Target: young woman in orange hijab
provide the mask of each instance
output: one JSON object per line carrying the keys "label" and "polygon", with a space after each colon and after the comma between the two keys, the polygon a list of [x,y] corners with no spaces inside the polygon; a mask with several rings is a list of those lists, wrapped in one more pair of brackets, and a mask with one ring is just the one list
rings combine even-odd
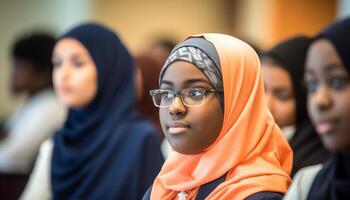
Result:
{"label": "young woman in orange hijab", "polygon": [[191,36],[176,46],[168,58],[160,74],[160,89],[150,90],[154,103],[159,109],[160,121],[165,135],[173,149],[151,187],[142,199],[163,200],[208,199],[212,200],[221,199],[281,199],[291,181],[289,176],[292,164],[292,151],[268,110],[265,102],[263,81],[261,77],[259,60],[257,55],[249,45],[235,38],[220,34],[205,34]]}

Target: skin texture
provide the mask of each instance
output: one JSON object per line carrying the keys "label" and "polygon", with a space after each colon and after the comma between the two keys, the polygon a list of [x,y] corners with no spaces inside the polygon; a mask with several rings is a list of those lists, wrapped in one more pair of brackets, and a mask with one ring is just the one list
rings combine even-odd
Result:
{"label": "skin texture", "polygon": [[54,49],[53,61],[54,67],[53,75],[54,87],[57,94],[61,102],[65,105],[69,107],[76,108],[81,108],[87,106],[91,102],[92,102],[97,92],[97,70],[95,65],[92,59],[87,50],[81,43],[74,39],[70,38],[66,38],[59,41],[56,45]]}
{"label": "skin texture", "polygon": [[[223,119],[223,111],[215,94],[208,94],[205,99],[202,105],[195,107],[186,107],[178,96],[175,98],[171,106],[163,108],[160,108],[159,112],[162,129],[172,148],[176,151],[183,154],[195,154],[203,151],[215,141],[221,130]],[[166,70],[160,85],[161,89],[181,90],[187,88],[197,88],[212,89],[212,86],[206,76],[194,65],[183,61],[176,61],[169,66]]]}
{"label": "skin texture", "polygon": [[293,125],[295,124],[296,116],[296,103],[293,88],[292,80],[290,76],[287,71],[278,65],[268,64],[263,64],[262,71],[264,81],[266,100],[268,106],[274,118],[278,125],[282,128]]}
{"label": "skin texture", "polygon": [[312,121],[317,131],[320,135],[323,143],[327,149],[333,151],[350,150],[350,125],[349,121],[350,117],[350,83],[349,74],[332,44],[327,39],[319,39],[313,43],[308,52],[306,66],[305,79],[308,89],[308,111]]}

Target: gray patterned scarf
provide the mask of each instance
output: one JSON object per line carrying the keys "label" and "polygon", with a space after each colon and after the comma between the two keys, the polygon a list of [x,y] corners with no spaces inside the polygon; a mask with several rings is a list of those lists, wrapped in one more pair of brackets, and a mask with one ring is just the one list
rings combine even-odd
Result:
{"label": "gray patterned scarf", "polygon": [[[166,61],[160,73],[160,80],[162,80],[164,73],[169,66],[174,62],[179,60],[188,62],[195,65],[199,69],[204,73],[209,80],[214,89],[217,91],[223,92],[223,82],[222,77],[221,70],[220,66],[218,66],[214,63],[219,63],[218,56],[213,55],[211,59],[203,50],[196,46],[200,45],[187,46],[183,46],[180,44],[177,49],[172,52]],[[222,108],[224,104],[224,98],[223,93],[216,93]],[[199,40],[204,40],[203,38]],[[213,47],[214,49],[213,45],[209,44]],[[197,39],[199,38],[194,38]]]}

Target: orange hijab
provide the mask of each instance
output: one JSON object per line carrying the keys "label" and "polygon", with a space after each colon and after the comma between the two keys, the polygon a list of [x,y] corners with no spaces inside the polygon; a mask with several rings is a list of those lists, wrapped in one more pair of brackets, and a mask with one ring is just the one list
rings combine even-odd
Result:
{"label": "orange hijab", "polygon": [[260,69],[260,61],[253,49],[245,43],[233,37],[221,34],[210,34],[194,35],[193,37],[203,37],[214,45],[219,56],[222,70],[224,90],[224,117],[222,129],[216,141],[203,152],[195,155],[185,155],[172,151],[152,185],[151,200],[174,200],[180,191],[186,191],[189,195],[189,199],[195,199],[199,187],[222,176],[227,173],[225,181],[216,187],[207,198],[211,200],[222,199],[244,199],[257,192],[268,191],[285,193],[291,181],[289,176],[292,164],[292,152],[288,144],[267,108],[264,97],[264,87]]}

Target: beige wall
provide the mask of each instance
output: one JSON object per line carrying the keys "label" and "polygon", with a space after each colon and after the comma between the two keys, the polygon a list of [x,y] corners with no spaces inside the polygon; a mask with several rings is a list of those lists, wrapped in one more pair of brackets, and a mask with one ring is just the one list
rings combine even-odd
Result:
{"label": "beige wall", "polygon": [[265,49],[268,48],[281,41],[296,34],[303,34],[311,36],[315,34],[332,21],[336,19],[337,5],[337,0],[256,0],[245,0],[239,2],[237,13],[234,20],[237,24],[234,28],[234,32],[256,42],[261,47]]}
{"label": "beige wall", "polygon": [[147,0],[143,1],[135,0],[123,0],[111,1],[95,0],[92,12],[92,17],[107,24],[115,29],[132,51],[136,50],[151,37],[156,34],[166,33],[172,37],[181,39],[188,35],[205,32],[212,32],[231,33],[232,29],[232,4],[230,0],[178,0],[174,1],[154,0]]}
{"label": "beige wall", "polygon": [[297,33],[300,33],[312,36],[316,34],[331,22],[336,19],[336,0],[292,0],[294,1],[286,0],[270,0],[270,10],[269,14],[267,18],[266,31],[267,29],[266,35],[268,36],[264,42],[269,46],[275,43],[285,39]]}
{"label": "beige wall", "polygon": [[8,55],[9,47],[15,36],[24,31],[38,27],[47,27],[57,33],[64,31],[75,24],[89,19],[106,24],[118,32],[122,39],[132,52],[136,52],[155,35],[166,35],[179,40],[190,34],[209,32],[219,32],[233,35],[256,42],[260,47],[267,48],[285,38],[297,33],[313,34],[335,18],[336,6],[336,0],[297,0],[293,1],[287,0],[178,0],[174,1],[156,0],[59,0],[28,0],[24,1],[18,0],[1,0],[0,5],[0,23],[1,27],[0,42],[0,117],[7,115],[14,110],[17,103],[9,94],[7,88],[8,76],[10,67]]}

